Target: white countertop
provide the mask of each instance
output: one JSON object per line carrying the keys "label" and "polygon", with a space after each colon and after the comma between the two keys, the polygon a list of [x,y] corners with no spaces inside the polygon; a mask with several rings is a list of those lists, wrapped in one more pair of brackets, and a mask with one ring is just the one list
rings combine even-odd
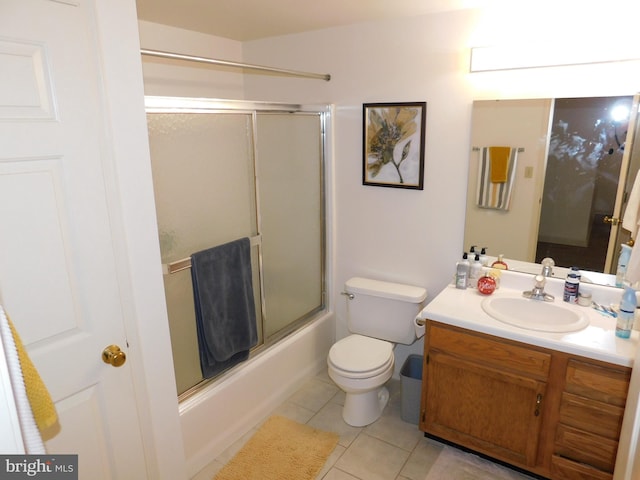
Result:
{"label": "white countertop", "polygon": [[[567,304],[562,301],[562,289],[563,283],[550,279],[545,290],[556,296],[555,303],[562,302],[564,307],[578,309],[588,317],[589,325],[580,331],[565,333],[553,333],[529,330],[510,325],[497,320],[485,313],[481,305],[486,296],[471,288],[465,290],[457,289],[451,284],[444,288],[420,313],[418,317],[468,329],[491,335],[623,366],[632,367],[640,341],[640,332],[633,330],[630,339],[623,339],[615,336],[616,320],[597,311],[593,308]],[[523,290],[530,289],[533,277],[525,274],[504,273],[501,282],[501,286],[491,296],[508,295],[520,295]],[[609,287],[599,287],[604,290],[593,291],[593,287],[589,286],[593,292],[593,299],[599,303],[608,304],[621,295],[622,290]],[[522,288],[523,283],[528,287]]]}

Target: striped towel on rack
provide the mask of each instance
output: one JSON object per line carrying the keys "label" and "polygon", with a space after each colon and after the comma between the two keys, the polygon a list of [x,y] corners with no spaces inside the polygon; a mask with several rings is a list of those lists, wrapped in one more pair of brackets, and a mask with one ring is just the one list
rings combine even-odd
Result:
{"label": "striped towel on rack", "polygon": [[484,208],[502,210],[508,210],[510,205],[512,190],[515,182],[518,148],[510,148],[507,167],[506,177],[506,181],[496,183],[492,182],[491,173],[492,162],[491,153],[493,147],[484,147],[479,149],[479,161],[476,202],[479,207]]}

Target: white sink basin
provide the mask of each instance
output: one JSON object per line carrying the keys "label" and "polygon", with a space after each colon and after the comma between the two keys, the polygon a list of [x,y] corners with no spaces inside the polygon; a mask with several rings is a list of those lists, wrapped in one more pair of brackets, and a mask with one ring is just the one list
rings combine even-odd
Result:
{"label": "white sink basin", "polygon": [[562,301],[548,302],[520,297],[506,297],[497,296],[488,297],[482,301],[482,308],[489,315],[497,320],[524,329],[547,332],[572,332],[584,329],[589,323],[587,316],[576,307],[571,309],[569,305],[562,305]]}

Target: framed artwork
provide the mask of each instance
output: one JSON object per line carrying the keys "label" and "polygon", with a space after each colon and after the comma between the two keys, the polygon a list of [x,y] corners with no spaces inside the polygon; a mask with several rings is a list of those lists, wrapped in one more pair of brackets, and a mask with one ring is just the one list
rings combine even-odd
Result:
{"label": "framed artwork", "polygon": [[363,185],[369,185],[423,190],[426,110],[426,102],[407,102],[405,103],[377,103],[363,104]]}

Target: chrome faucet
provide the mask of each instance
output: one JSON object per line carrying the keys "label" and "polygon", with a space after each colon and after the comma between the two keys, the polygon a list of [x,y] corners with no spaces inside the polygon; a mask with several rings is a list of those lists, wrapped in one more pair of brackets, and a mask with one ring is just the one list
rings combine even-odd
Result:
{"label": "chrome faucet", "polygon": [[546,278],[543,274],[539,274],[534,277],[535,284],[533,289],[529,291],[525,291],[521,294],[525,297],[535,300],[540,300],[550,302],[554,301],[555,297],[551,295],[544,292],[544,286],[546,282]]}
{"label": "chrome faucet", "polygon": [[541,262],[542,266],[542,270],[541,274],[545,277],[549,277],[552,276],[553,272],[553,268],[555,265],[555,263],[553,259],[549,257],[545,257]]}

